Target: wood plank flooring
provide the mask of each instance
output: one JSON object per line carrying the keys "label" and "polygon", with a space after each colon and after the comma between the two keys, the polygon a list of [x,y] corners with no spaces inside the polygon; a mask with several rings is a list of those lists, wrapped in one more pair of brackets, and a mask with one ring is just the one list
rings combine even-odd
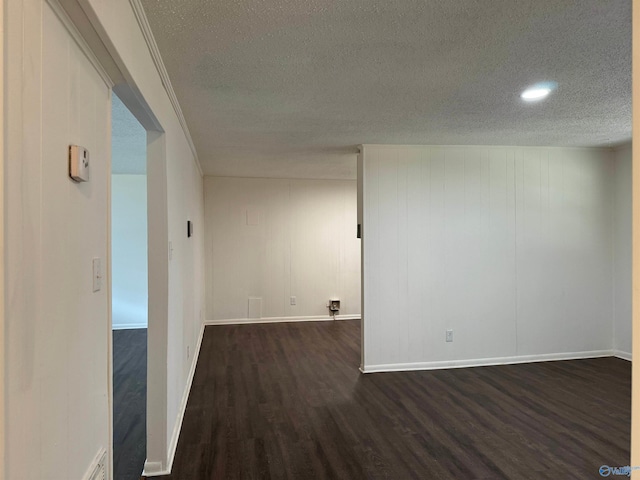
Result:
{"label": "wood plank flooring", "polygon": [[431,371],[361,375],[358,369],[360,358],[360,321],[339,321],[335,322],[218,326],[206,329],[171,476],[158,478],[181,480],[234,479],[533,479],[597,479],[600,465],[620,466],[629,464],[630,422],[630,362],[612,358]]}
{"label": "wood plank flooring", "polygon": [[114,480],[140,480],[146,457],[146,402],[147,330],[143,329],[113,330],[113,378],[114,400]]}

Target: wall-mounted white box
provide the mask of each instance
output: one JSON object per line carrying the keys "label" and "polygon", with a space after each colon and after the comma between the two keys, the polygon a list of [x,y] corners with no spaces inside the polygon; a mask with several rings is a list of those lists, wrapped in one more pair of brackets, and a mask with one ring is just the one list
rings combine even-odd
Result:
{"label": "wall-mounted white box", "polygon": [[75,145],[71,145],[69,148],[69,175],[75,182],[84,182],[89,181],[89,151],[83,147]]}

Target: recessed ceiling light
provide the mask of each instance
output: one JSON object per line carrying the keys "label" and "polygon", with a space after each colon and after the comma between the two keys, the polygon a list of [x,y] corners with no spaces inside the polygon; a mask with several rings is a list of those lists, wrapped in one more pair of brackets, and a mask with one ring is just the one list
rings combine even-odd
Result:
{"label": "recessed ceiling light", "polygon": [[550,94],[558,85],[554,82],[547,82],[543,83],[536,84],[524,90],[520,95],[522,99],[529,102],[542,100]]}

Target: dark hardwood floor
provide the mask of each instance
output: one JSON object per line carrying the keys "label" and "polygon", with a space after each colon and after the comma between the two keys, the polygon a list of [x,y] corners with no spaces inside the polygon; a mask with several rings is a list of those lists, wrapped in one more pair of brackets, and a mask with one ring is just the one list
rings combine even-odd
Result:
{"label": "dark hardwood floor", "polygon": [[143,329],[113,330],[113,374],[114,404],[114,480],[140,480],[146,457],[146,422],[147,330]]}
{"label": "dark hardwood floor", "polygon": [[630,464],[630,362],[612,358],[402,373],[359,374],[360,321],[331,322],[224,326],[207,327],[191,391],[171,476],[158,477],[173,480],[279,478],[302,479],[597,479],[600,465],[621,466]]}

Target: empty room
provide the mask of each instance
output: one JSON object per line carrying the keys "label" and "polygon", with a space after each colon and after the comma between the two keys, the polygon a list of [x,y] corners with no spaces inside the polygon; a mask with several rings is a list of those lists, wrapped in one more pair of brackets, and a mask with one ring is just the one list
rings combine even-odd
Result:
{"label": "empty room", "polygon": [[632,395],[632,358],[639,352],[633,325],[640,265],[633,264],[640,226],[631,212],[640,181],[633,164],[632,45],[640,39],[631,22],[640,11],[633,0],[341,1],[3,0],[2,5],[3,144],[1,302],[0,480],[272,479],[523,479],[640,477],[638,394]]}

